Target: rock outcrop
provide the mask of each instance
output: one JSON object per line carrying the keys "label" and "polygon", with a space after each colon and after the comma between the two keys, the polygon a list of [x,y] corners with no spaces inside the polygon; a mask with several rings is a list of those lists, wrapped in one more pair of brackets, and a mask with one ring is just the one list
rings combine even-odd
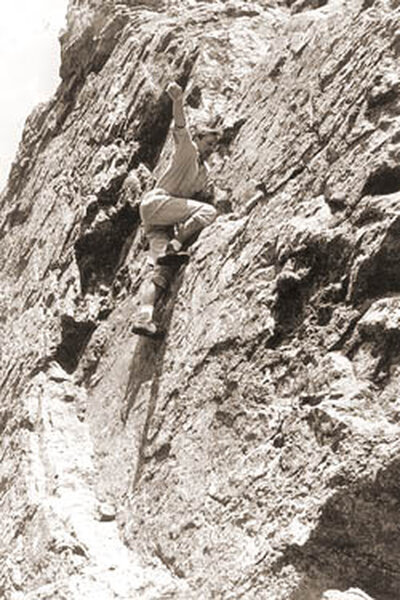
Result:
{"label": "rock outcrop", "polygon": [[[136,1],[70,0],[67,30],[61,35],[62,81],[54,97],[30,115],[0,203],[1,337],[1,510],[0,595],[8,600],[87,599],[356,600],[396,600],[400,586],[400,165],[400,1],[392,0]],[[157,316],[166,335],[163,341],[140,338],[129,333],[146,264],[146,245],[139,223],[138,202],[170,157],[171,105],[164,88],[171,79],[184,86],[190,123],[220,127],[223,132],[211,166],[220,197],[218,219],[193,243],[191,262],[176,275],[171,289],[158,305]]]}

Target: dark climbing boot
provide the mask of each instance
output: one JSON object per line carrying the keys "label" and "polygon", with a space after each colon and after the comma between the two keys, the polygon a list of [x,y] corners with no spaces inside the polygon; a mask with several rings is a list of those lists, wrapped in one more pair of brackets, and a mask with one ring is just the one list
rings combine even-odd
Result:
{"label": "dark climbing boot", "polygon": [[188,263],[190,256],[187,252],[179,251],[176,250],[176,247],[174,247],[174,240],[170,241],[166,248],[165,254],[160,256],[157,260],[157,264],[164,266],[180,266]]}

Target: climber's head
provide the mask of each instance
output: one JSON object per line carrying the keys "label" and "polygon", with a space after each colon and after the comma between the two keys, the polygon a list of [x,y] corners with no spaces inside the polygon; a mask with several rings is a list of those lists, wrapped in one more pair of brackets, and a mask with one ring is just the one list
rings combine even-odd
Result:
{"label": "climber's head", "polygon": [[214,150],[216,149],[221,133],[218,129],[206,128],[205,127],[196,129],[193,136],[193,140],[197,146],[200,156],[203,160],[209,157]]}

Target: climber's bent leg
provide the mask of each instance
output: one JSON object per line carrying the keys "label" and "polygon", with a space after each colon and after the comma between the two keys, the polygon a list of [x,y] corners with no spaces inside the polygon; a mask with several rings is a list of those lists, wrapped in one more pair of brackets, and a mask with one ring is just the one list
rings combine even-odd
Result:
{"label": "climber's bent leg", "polygon": [[150,337],[160,337],[162,334],[154,320],[154,312],[155,306],[160,295],[168,290],[172,277],[173,271],[171,267],[166,267],[157,265],[153,268],[150,264],[148,278],[143,282],[141,290],[141,305],[138,313],[134,319],[131,329],[133,333]]}
{"label": "climber's bent leg", "polygon": [[157,326],[153,319],[155,306],[159,296],[162,292],[167,290],[173,275],[172,269],[156,265],[157,257],[164,253],[167,245],[172,234],[167,227],[154,227],[149,229],[148,233],[149,245],[149,255],[146,275],[140,291],[140,309],[134,320],[131,330],[135,333],[152,337],[159,337],[159,332]]}
{"label": "climber's bent leg", "polygon": [[140,207],[140,213],[146,233],[155,227],[165,227],[172,226],[185,220],[190,216],[190,210],[186,204],[191,201],[184,198],[179,198],[171,195],[159,188],[155,188],[143,197]]}
{"label": "climber's bent leg", "polygon": [[192,200],[188,200],[187,205],[189,212],[188,217],[178,225],[178,232],[176,236],[177,241],[182,244],[196,233],[212,223],[215,219],[217,215],[217,211],[212,205]]}
{"label": "climber's bent leg", "polygon": [[144,196],[140,208],[140,213],[146,232],[156,227],[165,227],[175,225],[179,225],[179,231],[177,239],[181,244],[192,235],[214,221],[218,212],[212,205],[194,200],[172,196],[168,194],[160,188],[156,188]]}
{"label": "climber's bent leg", "polygon": [[157,262],[162,265],[177,264],[182,264],[188,261],[189,254],[180,252],[185,241],[189,239],[195,234],[214,221],[217,215],[217,211],[212,205],[192,200],[185,200],[187,215],[178,225],[178,231],[176,237],[169,242],[165,254],[160,257]]}
{"label": "climber's bent leg", "polygon": [[142,285],[141,292],[141,305],[138,313],[134,319],[131,329],[132,332],[141,335],[154,336],[157,332],[157,327],[153,320],[154,306],[157,299],[158,291],[156,286],[152,280],[145,280]]}

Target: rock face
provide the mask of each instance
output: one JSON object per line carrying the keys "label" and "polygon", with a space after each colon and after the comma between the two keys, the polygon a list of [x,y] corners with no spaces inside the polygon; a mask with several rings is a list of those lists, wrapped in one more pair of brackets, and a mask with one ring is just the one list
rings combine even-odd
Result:
{"label": "rock face", "polygon": [[[315,600],[396,599],[400,588],[400,55],[400,3],[396,0],[147,1],[71,0],[67,29],[62,35],[62,82],[53,99],[37,108],[28,120],[0,205],[1,335],[1,540],[0,595],[8,600],[71,599]],[[164,88],[171,79],[184,86],[190,123],[222,127],[218,151],[212,158],[212,173],[221,197],[219,218],[193,243],[191,263],[176,274],[171,290],[161,301],[156,313],[166,335],[162,343],[129,333],[146,264],[146,247],[139,221],[138,201],[170,156],[171,105]]]}

